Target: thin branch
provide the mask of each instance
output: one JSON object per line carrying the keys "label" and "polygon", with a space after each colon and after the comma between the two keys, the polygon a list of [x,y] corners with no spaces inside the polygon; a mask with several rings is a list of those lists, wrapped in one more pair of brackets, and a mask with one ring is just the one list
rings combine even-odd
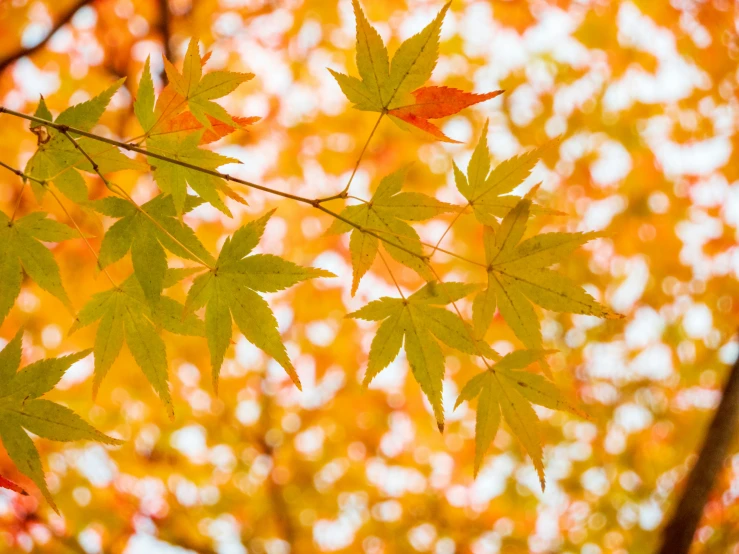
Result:
{"label": "thin branch", "polygon": [[[445,249],[440,248],[436,245],[423,241],[419,240],[420,244],[435,249],[427,256],[430,258],[438,251],[471,264],[487,269],[488,265],[455,253]],[[389,231],[372,228],[367,229],[368,230],[390,235],[399,238],[407,238],[407,236]]]}
{"label": "thin branch", "polygon": [[385,114],[384,110],[380,115],[370,133],[359,155],[349,179],[342,192],[332,196],[316,200],[320,203],[339,198],[346,198],[349,189],[357,172],[364,155],[381,121]]}
{"label": "thin branch", "polygon": [[662,532],[663,542],[658,554],[688,554],[697,528],[702,517],[704,508],[717,476],[723,465],[735,434],[737,423],[739,423],[739,356],[730,371],[723,392],[722,397],[706,435],[697,460],[684,486],[683,492],[672,517]]}
{"label": "thin branch", "polygon": [[431,255],[433,255],[437,249],[443,251],[439,247],[445,237],[450,231],[456,222],[470,205],[469,203],[461,209],[455,216],[439,239],[436,244],[433,248]]}
{"label": "thin branch", "polygon": [[78,0],[65,11],[61,15],[48,34],[37,44],[29,48],[21,48],[0,61],[0,74],[8,67],[23,57],[29,56],[42,49],[60,28],[67,24],[78,11],[83,7],[91,3],[92,0]]}
{"label": "thin branch", "polygon": [[[160,154],[120,141],[104,137],[66,125],[62,125],[40,118],[22,113],[0,106],[0,114],[4,113],[53,128],[63,133],[72,133],[144,155],[196,171],[224,179],[228,182],[235,182],[265,192],[307,204],[347,224],[363,233],[370,235],[411,255],[420,259],[426,264],[429,257],[415,252],[398,243],[391,241],[323,206],[320,199],[311,199],[267,187],[214,170],[207,169]],[[93,161],[93,170],[98,166]],[[107,186],[108,181],[101,175]],[[81,149],[75,140],[76,148]]]}
{"label": "thin branch", "polygon": [[127,200],[134,208],[150,220],[156,226],[178,244],[203,266],[211,270],[215,269],[195,254],[168,231],[146,211],[142,209],[124,189],[118,185],[109,181],[101,172],[98,165],[70,134],[71,129],[65,125],[58,125],[57,128],[91,164],[94,171],[103,181],[108,189]]}

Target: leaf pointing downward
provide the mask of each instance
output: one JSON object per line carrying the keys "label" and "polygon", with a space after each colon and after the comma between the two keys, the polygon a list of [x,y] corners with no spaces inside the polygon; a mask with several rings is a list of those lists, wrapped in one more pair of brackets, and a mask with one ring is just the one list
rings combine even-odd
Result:
{"label": "leaf pointing downward", "polygon": [[[72,364],[88,355],[90,350],[84,351],[61,358],[41,360],[17,372],[21,357],[21,330],[0,352],[0,438],[9,457],[22,473],[33,480],[54,510],[59,512],[46,485],[39,454],[25,430],[50,440],[65,441],[86,439],[113,445],[122,443],[99,432],[66,407],[39,397],[53,388]],[[0,477],[0,486],[26,494],[20,487]]]}
{"label": "leaf pointing downward", "polygon": [[439,428],[443,430],[444,416],[442,401],[442,385],[444,373],[444,357],[437,340],[464,353],[475,355],[481,354],[492,359],[497,356],[487,344],[472,339],[471,329],[455,314],[437,306],[451,303],[471,293],[478,286],[460,283],[429,283],[406,299],[384,297],[368,304],[347,317],[376,321],[383,320],[371,345],[364,385],[369,385],[373,378],[396,358],[404,341],[406,354],[414,376],[432,406]]}
{"label": "leaf pointing downward", "polygon": [[512,431],[519,439],[533,461],[543,490],[545,485],[538,417],[532,407],[532,403],[556,410],[568,411],[576,415],[584,416],[584,412],[565,399],[553,383],[541,376],[524,371],[518,371],[539,360],[553,351],[543,350],[519,350],[508,354],[486,371],[475,376],[463,387],[455,406],[478,397],[476,420],[476,448],[474,470],[475,476],[479,472],[485,453],[494,439],[499,425],[501,412]]}
{"label": "leaf pointing downward", "polygon": [[214,269],[197,277],[189,291],[185,305],[188,313],[205,305],[205,332],[211,356],[214,388],[217,392],[219,373],[232,335],[232,318],[247,340],[274,358],[286,371],[297,387],[301,388],[300,381],[282,342],[274,315],[268,304],[257,292],[272,292],[285,289],[301,281],[321,277],[334,277],[332,273],[319,269],[302,267],[275,256],[267,255],[248,255],[258,243],[273,212],[242,227],[224,243]]}

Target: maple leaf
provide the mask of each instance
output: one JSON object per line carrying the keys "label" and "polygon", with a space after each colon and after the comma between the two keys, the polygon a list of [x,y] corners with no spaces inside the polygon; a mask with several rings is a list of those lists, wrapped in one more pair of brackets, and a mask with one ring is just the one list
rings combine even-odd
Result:
{"label": "maple leaf", "polygon": [[246,339],[272,357],[284,368],[297,387],[301,388],[300,380],[288,356],[277,327],[277,321],[267,302],[257,293],[283,290],[299,282],[319,277],[335,277],[333,273],[320,269],[299,266],[276,256],[265,254],[248,255],[260,241],[272,212],[243,226],[227,239],[223,246],[213,269],[195,278],[187,296],[185,307],[187,313],[205,307],[205,331],[211,358],[213,384],[216,391],[221,366],[232,335],[232,318]]}
{"label": "maple leaf", "polygon": [[[135,275],[149,304],[154,307],[159,300],[167,270],[167,263],[165,249],[182,258],[212,264],[214,259],[200,241],[193,230],[177,218],[173,200],[170,195],[160,195],[141,206],[141,211],[128,201],[114,197],[110,197],[89,203],[95,210],[105,215],[121,218],[105,234],[100,248],[99,261],[101,267],[105,267],[123,257],[130,251]],[[186,199],[184,211],[188,211],[201,203],[200,199],[190,196]]]}
{"label": "maple leaf", "polygon": [[[400,192],[406,170],[402,169],[383,178],[371,200],[366,203],[347,207],[340,213],[341,217],[355,223],[363,229],[374,231],[389,242],[383,241],[383,248],[397,261],[413,269],[428,281],[434,280],[434,276],[422,259],[422,245],[416,231],[404,221],[423,221],[436,215],[454,210],[454,206],[440,201],[421,193]],[[377,254],[381,240],[377,237],[362,231],[337,218],[327,232],[334,234],[339,234],[351,231],[350,243],[353,271],[352,295],[354,295],[362,277],[370,268]],[[407,250],[400,249],[399,245]]]}
{"label": "maple leaf", "polygon": [[227,113],[223,107],[212,101],[233,92],[240,84],[253,78],[253,73],[241,73],[221,71],[215,71],[202,75],[203,61],[199,53],[198,40],[191,38],[184,60],[182,74],[180,74],[171,62],[163,57],[165,70],[169,81],[174,91],[187,106],[194,117],[206,128],[211,128],[211,123],[207,115],[232,127],[238,128],[239,124]]}
{"label": "maple leaf", "polygon": [[460,142],[448,137],[436,126],[427,120],[436,119],[452,115],[471,105],[496,97],[505,91],[501,90],[483,94],[468,93],[454,88],[439,86],[430,86],[418,89],[412,93],[416,103],[388,110],[388,115],[410,124],[432,135],[441,141],[456,143]]}
{"label": "maple leaf", "polygon": [[[132,275],[118,287],[94,295],[80,311],[70,333],[99,320],[93,351],[95,360],[93,386],[93,397],[97,394],[100,384],[119,355],[125,340],[134,359],[165,405],[171,419],[175,416],[169,390],[165,343],[159,335],[159,329],[186,336],[204,336],[204,324],[193,315],[183,316],[184,305],[166,296],[160,297],[155,309],[151,309],[146,301],[144,293],[136,278]],[[179,275],[174,278],[165,278],[167,286],[175,283]]]}
{"label": "maple leaf", "polygon": [[[87,189],[84,179],[78,170],[96,173],[89,161],[72,143],[63,133],[39,123],[33,123],[30,128],[39,135],[39,144],[37,150],[26,165],[25,173],[33,178],[53,183],[65,196],[76,202],[87,201]],[[112,97],[126,79],[121,79],[96,97],[66,109],[55,120],[47,107],[43,95],[34,115],[61,125],[67,125],[88,132],[100,119]],[[76,141],[98,166],[98,170],[103,174],[126,169],[146,170],[146,166],[125,156],[114,146],[84,137],[76,137]],[[40,183],[30,181],[37,199],[42,200],[46,190]],[[47,135],[42,138],[42,127]],[[70,136],[75,137],[74,133],[70,132]]]}
{"label": "maple leaf", "polygon": [[468,295],[479,287],[475,284],[431,282],[406,299],[384,297],[371,302],[359,310],[346,316],[371,321],[382,321],[371,344],[364,381],[364,385],[368,386],[372,379],[395,359],[403,344],[414,376],[432,406],[439,429],[443,431],[444,415],[442,403],[442,385],[444,373],[444,356],[436,339],[453,348],[469,355],[481,355],[494,359],[498,356],[485,342],[473,338],[472,329],[455,314],[439,306],[447,305]]}
{"label": "maple leaf", "polygon": [[[222,110],[224,109],[204,97],[214,94],[219,94],[209,99],[224,96],[233,91],[240,83],[253,78],[253,74],[245,74],[225,72],[215,72],[205,76],[201,82],[213,81],[214,88],[206,92],[199,93],[189,98],[178,93],[179,88],[172,82],[166,86],[156,103],[149,58],[147,57],[134,106],[134,111],[147,137],[195,131],[205,128],[199,144],[206,144],[217,140],[236,130],[257,122],[260,117],[234,117],[230,116],[218,118],[208,113],[202,114],[196,111],[183,111],[194,101],[197,105],[198,99],[205,100],[208,109]],[[191,41],[186,59],[192,61],[191,49],[195,49],[194,55],[198,55],[196,41]],[[219,81],[222,85],[228,83],[234,88],[217,86]],[[207,60],[203,58],[200,65],[204,65]],[[177,72],[170,64],[170,71]]]}
{"label": "maple leaf", "polygon": [[358,1],[352,0],[356,21],[357,46],[356,63],[361,79],[329,70],[346,96],[358,110],[387,113],[395,123],[406,122],[443,141],[456,142],[445,135],[428,120],[452,115],[467,107],[502,94],[501,90],[483,94],[474,94],[451,88],[435,86],[419,88],[428,81],[437,62],[441,24],[450,4],[445,5],[434,20],[420,32],[402,43],[390,62],[387,50],[380,36],[367,20]]}
{"label": "maple leaf", "polygon": [[598,233],[547,233],[538,235],[521,242],[530,213],[531,199],[523,198],[508,213],[497,228],[486,227],[484,233],[484,247],[488,272],[488,288],[477,295],[473,302],[473,322],[477,333],[480,337],[489,326],[497,306],[502,316],[523,344],[530,349],[540,349],[542,342],[540,324],[533,309],[532,302],[543,308],[554,311],[591,315],[603,318],[618,318],[623,317],[602,306],[579,286],[560,274],[547,268],[565,258],[581,245],[602,235]]}
{"label": "maple leaf", "polygon": [[55,242],[77,238],[75,231],[67,226],[47,218],[44,212],[35,212],[12,222],[5,213],[0,212],[0,279],[3,283],[0,287],[0,323],[4,320],[19,294],[21,289],[23,270],[42,288],[56,297],[71,311],[71,304],[61,281],[59,268],[52,254],[40,241]]}
{"label": "maple leaf", "polygon": [[469,401],[479,396],[476,417],[476,449],[473,474],[477,475],[487,450],[494,439],[500,424],[501,413],[530,456],[538,473],[541,485],[544,491],[545,482],[538,417],[532,407],[532,403],[554,410],[567,411],[582,417],[587,417],[583,412],[563,397],[555,385],[543,377],[526,371],[518,371],[554,352],[550,350],[517,350],[505,356],[487,370],[470,379],[460,393],[455,405],[455,409],[464,401]]}
{"label": "maple leaf", "polygon": [[[508,194],[526,179],[545,151],[558,142],[553,141],[523,154],[506,160],[491,170],[491,161],[487,143],[488,123],[486,120],[479,140],[469,162],[466,176],[454,163],[453,167],[456,185],[459,191],[467,200],[477,220],[486,225],[495,225],[498,218],[503,218],[517,203],[521,197]],[[562,215],[560,212],[532,204],[531,213]]]}
{"label": "maple leaf", "polygon": [[90,349],[64,357],[42,360],[27,366],[20,372],[22,330],[0,352],[0,438],[9,457],[21,472],[35,483],[54,510],[58,511],[45,482],[40,456],[26,430],[42,438],[58,441],[91,440],[112,445],[122,444],[119,440],[111,438],[96,430],[68,408],[40,397],[53,388],[72,364],[89,355]]}
{"label": "maple leaf", "polygon": [[[177,215],[184,213],[188,185],[204,200],[228,216],[233,216],[222,199],[219,192],[243,204],[247,203],[228,186],[221,177],[157,158],[149,157],[148,160],[151,165],[155,181],[162,191],[172,196]],[[214,152],[197,148],[205,131],[201,130],[184,136],[179,134],[151,137],[147,138],[147,149],[152,152],[167,156],[203,169],[215,171],[220,166],[229,163],[240,163],[238,160],[221,155]]]}
{"label": "maple leaf", "polygon": [[28,496],[28,493],[24,489],[14,482],[1,476],[0,477],[0,487],[15,492],[24,496]]}

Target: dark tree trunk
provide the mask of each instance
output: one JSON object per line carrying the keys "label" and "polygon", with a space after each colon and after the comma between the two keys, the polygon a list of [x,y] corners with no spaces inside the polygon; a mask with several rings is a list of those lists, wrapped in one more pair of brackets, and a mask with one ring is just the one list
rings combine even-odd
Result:
{"label": "dark tree trunk", "polygon": [[663,530],[663,544],[658,554],[688,554],[694,535],[703,513],[705,504],[714,485],[715,478],[721,469],[732,441],[739,413],[739,357],[729,372],[721,400],[706,435],[697,460],[685,484],[682,495],[670,520]]}

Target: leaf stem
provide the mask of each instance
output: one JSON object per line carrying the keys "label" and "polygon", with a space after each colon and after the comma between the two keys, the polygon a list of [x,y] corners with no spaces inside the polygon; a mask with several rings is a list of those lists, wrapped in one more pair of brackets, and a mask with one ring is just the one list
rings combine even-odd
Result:
{"label": "leaf stem", "polygon": [[382,111],[370,133],[356,161],[349,179],[341,193],[328,197],[316,200],[320,203],[339,198],[346,198],[349,189],[357,172],[361,162],[370,142],[379,126],[380,123],[386,112]]}
{"label": "leaf stem", "polygon": [[451,297],[451,296],[447,290],[443,285],[444,283],[438,273],[430,263],[426,263],[429,269],[434,275],[438,283],[442,285],[442,289],[452,305],[458,316],[463,323],[469,337],[478,355],[482,360],[488,371],[493,371],[493,368],[483,354],[478,344],[477,340],[473,335],[470,327],[465,321],[455,301]]}
{"label": "leaf stem", "polygon": [[111,190],[128,201],[138,211],[146,217],[159,229],[180,246],[193,257],[193,259],[208,269],[212,271],[214,268],[194,253],[186,246],[170,233],[154,218],[133,200],[133,198],[121,187],[113,182]]}
{"label": "leaf stem", "polygon": [[470,205],[469,203],[461,209],[455,216],[439,239],[433,249],[431,255],[433,255],[437,249],[443,252],[445,251],[439,248],[439,247],[445,237],[449,232],[452,228],[456,222]]}
{"label": "leaf stem", "polygon": [[400,286],[393,273],[391,268],[383,254],[379,249],[378,251],[379,256],[382,261],[387,269],[390,276],[398,292],[403,300],[406,301],[406,298]]}
{"label": "leaf stem", "polygon": [[106,276],[114,288],[118,289],[118,284],[113,280],[106,268],[101,265],[98,254],[93,248],[80,228],[74,219],[64,205],[58,196],[51,188],[47,186],[47,191],[52,195],[73,225],[95,259],[97,264],[100,269]]}

